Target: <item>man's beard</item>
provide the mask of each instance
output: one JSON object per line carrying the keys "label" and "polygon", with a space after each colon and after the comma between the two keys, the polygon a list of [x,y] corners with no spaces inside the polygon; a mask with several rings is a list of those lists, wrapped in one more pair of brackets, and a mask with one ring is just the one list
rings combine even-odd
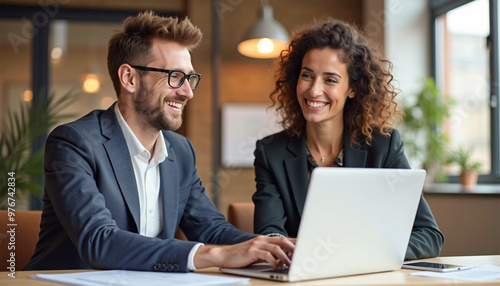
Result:
{"label": "man's beard", "polygon": [[148,97],[152,96],[153,92],[149,92],[150,90],[146,83],[141,79],[140,87],[137,98],[134,101],[134,105],[137,113],[143,116],[149,125],[154,128],[159,130],[174,131],[180,127],[182,123],[182,118],[181,114],[176,114],[172,115],[173,119],[169,120],[166,115],[163,106],[167,104],[160,98],[156,104],[152,103],[149,107],[148,104]]}

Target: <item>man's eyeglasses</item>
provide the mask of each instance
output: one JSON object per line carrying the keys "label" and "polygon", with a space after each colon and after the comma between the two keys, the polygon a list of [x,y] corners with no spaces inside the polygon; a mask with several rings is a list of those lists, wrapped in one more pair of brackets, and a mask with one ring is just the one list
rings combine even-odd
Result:
{"label": "man's eyeglasses", "polygon": [[168,74],[168,83],[170,87],[175,88],[180,88],[183,84],[186,78],[188,81],[188,83],[192,90],[195,90],[201,78],[201,74],[195,73],[191,73],[187,74],[182,71],[178,70],[172,70],[160,69],[151,67],[139,66],[131,65],[131,67],[139,70],[146,71],[150,71]]}

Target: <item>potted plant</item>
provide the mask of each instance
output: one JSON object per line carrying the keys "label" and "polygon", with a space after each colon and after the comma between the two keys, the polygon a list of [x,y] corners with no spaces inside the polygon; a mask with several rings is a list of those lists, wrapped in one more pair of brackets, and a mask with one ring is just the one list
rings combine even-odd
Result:
{"label": "potted plant", "polygon": [[481,166],[481,163],[476,161],[472,161],[471,157],[472,155],[472,149],[465,149],[460,147],[455,150],[452,150],[448,155],[446,161],[447,164],[457,164],[460,169],[460,173],[459,177],[461,185],[468,188],[473,187],[477,184],[478,172]]}
{"label": "potted plant", "polygon": [[444,181],[446,177],[442,170],[445,158],[446,150],[445,146],[448,141],[448,136],[441,131],[443,122],[450,114],[450,110],[453,103],[450,98],[445,97],[436,86],[433,78],[428,78],[424,82],[421,90],[413,97],[406,97],[403,106],[404,119],[401,129],[406,151],[409,158],[418,161],[427,172],[427,183],[439,181]]}
{"label": "potted plant", "polygon": [[[53,94],[44,101],[40,100],[32,103],[21,101],[18,112],[7,111],[4,121],[0,139],[0,183],[2,187],[0,190],[0,209],[6,209],[10,197],[12,202],[21,194],[41,194],[43,190],[43,158],[46,133],[61,120],[71,117],[71,114],[61,114],[64,108],[73,102],[75,97],[73,93],[69,93],[61,97],[57,98]],[[32,147],[34,142],[40,142],[36,149]]]}

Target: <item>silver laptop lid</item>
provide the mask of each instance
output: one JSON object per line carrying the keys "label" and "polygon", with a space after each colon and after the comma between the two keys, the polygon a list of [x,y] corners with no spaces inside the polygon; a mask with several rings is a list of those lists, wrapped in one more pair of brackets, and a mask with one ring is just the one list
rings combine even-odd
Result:
{"label": "silver laptop lid", "polygon": [[290,281],[296,281],[393,270],[400,268],[403,262],[425,179],[425,170],[393,169],[339,168],[318,168],[313,170],[299,230],[297,243],[288,277]]}

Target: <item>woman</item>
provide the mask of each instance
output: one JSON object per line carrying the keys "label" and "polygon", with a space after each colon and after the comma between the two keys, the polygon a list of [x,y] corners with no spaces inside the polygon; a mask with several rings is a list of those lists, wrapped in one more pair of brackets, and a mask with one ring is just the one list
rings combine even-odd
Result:
{"label": "woman", "polygon": [[[257,190],[253,197],[255,205],[254,232],[260,234],[296,237],[308,186],[309,177],[314,167],[411,168],[403,151],[403,143],[397,130],[393,126],[401,116],[395,98],[397,94],[392,84],[391,63],[381,58],[356,28],[338,20],[328,19],[312,23],[293,35],[288,49],[280,55],[275,88],[270,97],[282,118],[283,131],[257,141],[254,161]],[[406,255],[406,260],[438,256],[444,239],[427,203],[422,196],[418,209]]]}

